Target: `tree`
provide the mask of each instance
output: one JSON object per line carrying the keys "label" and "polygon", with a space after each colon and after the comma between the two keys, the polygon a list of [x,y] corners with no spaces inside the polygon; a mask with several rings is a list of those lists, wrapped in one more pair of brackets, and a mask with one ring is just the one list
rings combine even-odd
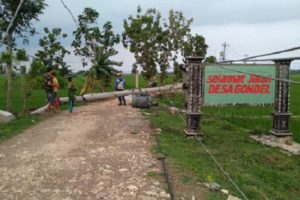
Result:
{"label": "tree", "polygon": [[143,15],[140,5],[137,9],[137,14],[135,17],[129,16],[127,20],[124,20],[124,31],[122,35],[123,44],[125,48],[129,48],[130,52],[134,54],[136,61],[133,65],[133,74],[139,66],[142,70],[143,76],[149,81],[157,72],[156,65],[157,67],[158,52],[159,48],[158,41],[161,36],[162,32],[162,28],[160,25],[161,14],[155,9],[148,9]]}
{"label": "tree", "polygon": [[26,66],[22,65],[21,67],[20,65],[20,74],[25,75],[26,73],[26,69],[27,71]]}
{"label": "tree", "polygon": [[174,82],[179,81],[183,81],[183,64],[179,64],[178,62],[174,62],[174,79],[173,77]]}
{"label": "tree", "polygon": [[204,63],[211,63],[212,64],[217,63],[217,58],[214,56],[210,56],[206,58],[205,59]]}
{"label": "tree", "polygon": [[16,51],[12,51],[11,54],[8,54],[8,52],[5,52],[1,54],[1,57],[0,64],[3,64],[7,66],[10,62],[14,62],[14,65],[12,71],[12,77],[15,73],[15,71],[20,71],[21,73],[24,72],[24,67],[25,69],[25,74],[26,72],[26,68],[27,67],[23,66],[18,67],[18,64],[23,61],[29,61],[28,56],[25,50],[23,49],[16,50],[15,48]]}
{"label": "tree", "polygon": [[59,40],[67,37],[67,34],[63,33],[62,32],[60,28],[54,28],[50,31],[46,26],[43,31],[48,35],[45,36],[39,40],[39,44],[42,49],[38,51],[35,55],[38,58],[42,61],[43,61],[45,66],[50,66],[58,70],[59,70],[61,76],[65,76],[70,74],[71,72],[68,65],[64,62],[64,58],[66,54],[70,54],[70,52],[64,48]]}
{"label": "tree", "polygon": [[[192,36],[191,34],[188,34],[186,40],[182,43],[180,44],[182,45],[180,49],[181,50],[181,54],[184,59],[183,60],[184,63],[187,63],[186,62],[185,58],[191,56],[196,56],[205,57],[206,53],[206,51],[208,47],[205,42],[205,38],[203,36],[199,35]],[[176,61],[174,61],[174,73],[175,75],[174,80],[178,81],[182,81],[183,79],[183,71],[185,71],[185,64],[180,64]]]}
{"label": "tree", "polygon": [[12,71],[12,77],[15,77],[16,75],[16,71],[20,71],[20,81],[20,85],[17,87],[20,87],[20,91],[21,99],[22,97],[24,103],[23,105],[23,109],[26,110],[27,108],[27,102],[28,98],[31,94],[31,81],[28,77],[26,73],[26,66],[23,65],[19,67],[16,64],[23,61],[29,61],[28,56],[25,50],[24,49],[20,49],[15,52],[12,52],[12,54],[9,54],[6,52],[1,55],[2,59],[0,60],[7,66],[9,62],[13,61],[15,64]]}
{"label": "tree", "polygon": [[171,66],[171,62],[173,62],[174,69],[175,75],[178,71],[178,54],[180,53],[181,49],[190,33],[190,26],[193,20],[194,19],[190,19],[186,20],[183,15],[182,12],[170,10],[168,20],[168,24],[166,23],[164,24],[165,30],[161,34],[159,38],[159,54],[158,63],[160,67],[160,80],[163,85],[167,76],[167,69]]}
{"label": "tree", "polygon": [[5,73],[5,72],[4,68],[2,64],[0,64],[0,75]]}
{"label": "tree", "polygon": [[4,64],[3,61],[2,53],[0,53],[0,75],[3,74],[5,74],[5,67],[2,65]]}
{"label": "tree", "polygon": [[32,91],[34,87],[34,79],[30,79],[32,78],[27,74],[24,74],[20,79],[20,95],[23,101],[23,113],[25,114],[27,112],[28,102],[28,98],[32,95]]}
{"label": "tree", "polygon": [[206,53],[208,47],[205,42],[205,38],[203,36],[195,34],[197,35],[194,36],[190,35],[185,43],[184,43],[182,52],[184,57],[194,56],[205,57]]}
{"label": "tree", "polygon": [[190,26],[193,20],[194,19],[185,19],[182,12],[170,10],[167,23],[166,21],[161,27],[161,15],[156,9],[148,9],[143,15],[141,8],[138,7],[136,17],[129,16],[127,20],[124,20],[123,44],[125,48],[128,48],[134,54],[136,61],[133,67],[133,72],[140,66],[143,70],[142,72],[146,79],[150,80],[157,72],[157,65],[160,69],[160,81],[163,85],[167,77],[167,69],[173,65],[176,72],[176,77],[178,74],[178,80],[182,78],[179,68],[180,64],[178,59],[180,56],[195,55],[200,55],[205,56],[207,47],[205,43],[204,37],[197,35],[193,37],[190,33]]}
{"label": "tree", "polygon": [[30,66],[28,73],[28,75],[32,81],[32,87],[36,89],[39,88],[37,89],[43,88],[43,84],[44,80],[43,76],[40,75],[43,74],[44,74],[46,70],[46,66],[45,66],[43,61],[37,58],[33,60]]}
{"label": "tree", "polygon": [[[120,42],[120,36],[113,33],[112,28],[111,22],[106,22],[103,26],[101,31],[97,24],[97,20],[100,14],[95,10],[91,8],[85,8],[82,14],[78,16],[78,20],[79,26],[73,33],[75,37],[71,45],[75,48],[75,55],[79,55],[83,57],[83,66],[87,66],[87,60],[90,60],[92,63],[91,69],[89,71],[87,80],[98,80],[99,83],[103,90],[106,85],[111,79],[115,71],[113,66],[121,66],[122,62],[111,61],[111,57],[118,53],[113,47]],[[91,82],[86,84],[86,88],[90,87],[93,81],[89,81]]]}
{"label": "tree", "polygon": [[[44,0],[26,0],[22,5],[17,16],[16,17],[10,29],[7,34],[6,38],[4,38],[4,43],[7,47],[6,51],[7,55],[12,55],[13,48],[16,46],[16,38],[23,38],[23,43],[28,43],[28,38],[35,33],[35,29],[32,27],[31,20],[38,20],[38,16],[44,12],[42,12],[46,5]],[[20,2],[20,0],[1,0],[0,7],[0,17],[1,21],[0,25],[1,39],[3,38],[2,33],[6,32],[8,26],[15,13]],[[12,56],[6,61],[7,67],[7,111],[12,112],[12,92],[13,88],[12,84],[13,62]]]}

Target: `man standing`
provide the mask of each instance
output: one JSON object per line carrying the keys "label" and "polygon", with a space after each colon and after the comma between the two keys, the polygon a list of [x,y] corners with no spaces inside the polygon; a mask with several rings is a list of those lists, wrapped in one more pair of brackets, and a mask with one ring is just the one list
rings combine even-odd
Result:
{"label": "man standing", "polygon": [[[123,91],[125,88],[126,83],[124,78],[122,77],[122,73],[120,72],[118,73],[117,74],[117,79],[115,81],[115,90],[118,91]],[[120,96],[118,97],[119,101],[119,105],[126,105],[125,97],[124,96]]]}
{"label": "man standing", "polygon": [[76,88],[73,83],[72,80],[73,78],[72,77],[68,77],[68,109],[69,113],[72,113],[73,112],[73,108],[76,97],[75,94]]}
{"label": "man standing", "polygon": [[53,90],[53,105],[56,111],[59,111],[60,109],[60,103],[61,105],[60,100],[58,94],[59,84],[58,79],[57,79],[55,71],[53,71],[52,74]]}
{"label": "man standing", "polygon": [[47,68],[47,72],[44,76],[44,88],[46,93],[47,103],[48,103],[47,110],[45,111],[49,112],[53,107],[54,96],[53,91],[54,91],[53,88],[53,80],[52,73],[54,72],[53,68],[49,67]]}

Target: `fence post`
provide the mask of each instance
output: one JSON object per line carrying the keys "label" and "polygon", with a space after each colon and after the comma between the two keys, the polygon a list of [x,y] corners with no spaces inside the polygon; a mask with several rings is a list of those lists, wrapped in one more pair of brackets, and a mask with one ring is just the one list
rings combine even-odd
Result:
{"label": "fence post", "polygon": [[135,88],[139,88],[139,72],[137,69],[135,72]]}
{"label": "fence post", "polygon": [[[275,95],[274,112],[272,113],[273,119],[273,123],[271,131],[270,129],[271,134],[279,138],[280,137],[284,138],[285,137],[290,137],[293,135],[292,134],[289,130],[289,120],[291,115],[292,115],[289,111],[289,105],[290,91],[289,87],[290,83],[277,80],[276,79],[275,90]],[[276,78],[282,79],[289,80],[290,66],[292,59],[282,59],[278,60],[274,60],[276,68]]]}
{"label": "fence post", "polygon": [[186,101],[187,99],[187,110],[186,115],[187,121],[186,128],[184,131],[186,137],[190,136],[194,136],[201,135],[201,134],[198,130],[200,124],[201,112],[201,108],[203,101],[203,91],[204,87],[203,85],[204,69],[204,65],[202,62],[203,58],[201,57],[188,57],[187,60],[188,64],[187,71],[187,84],[188,88],[187,95]]}

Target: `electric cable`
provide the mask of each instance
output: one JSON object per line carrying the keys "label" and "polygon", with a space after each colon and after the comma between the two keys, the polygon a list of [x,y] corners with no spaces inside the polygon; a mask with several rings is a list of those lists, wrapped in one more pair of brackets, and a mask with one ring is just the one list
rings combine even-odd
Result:
{"label": "electric cable", "polygon": [[63,0],[60,0],[63,5],[68,12],[71,16],[77,28],[79,27],[77,21],[72,12],[67,6]]}
{"label": "electric cable", "polygon": [[223,66],[216,66],[218,67],[225,70],[229,71],[236,72],[244,74],[253,75],[261,77],[270,79],[283,82],[292,83],[300,85],[300,82],[298,81],[291,80],[278,78],[274,77],[267,76],[259,74],[247,72],[239,70],[231,69],[227,68]]}
{"label": "electric cable", "polygon": [[[214,162],[220,169],[222,172],[228,179],[233,185],[242,196],[245,200],[248,200],[247,196],[245,194],[240,188],[234,181],[222,166],[209,150],[201,140],[201,139],[202,138],[196,137],[196,139],[201,145],[205,150],[206,152],[211,158]],[[166,95],[167,99],[172,106],[175,107],[173,102],[170,100],[168,96],[167,97]],[[184,119],[182,115],[180,115],[181,118],[184,124],[185,123],[186,125],[186,120]]]}
{"label": "electric cable", "polygon": [[[251,59],[255,58],[268,56],[273,55],[289,52],[293,51],[298,50],[300,49],[300,46],[296,46],[298,47],[295,47],[279,51],[272,52],[270,53],[262,54],[254,56],[251,56],[243,59],[235,60],[227,60],[219,62],[220,63],[225,63],[238,62],[249,61]],[[278,60],[277,58],[272,58],[274,59],[265,59],[265,61],[269,61]],[[299,57],[295,57],[295,59],[300,59]]]}

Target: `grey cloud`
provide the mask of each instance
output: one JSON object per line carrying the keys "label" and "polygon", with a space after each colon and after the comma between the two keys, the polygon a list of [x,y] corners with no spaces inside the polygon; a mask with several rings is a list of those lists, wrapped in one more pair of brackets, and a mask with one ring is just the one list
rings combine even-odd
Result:
{"label": "grey cloud", "polygon": [[[265,23],[290,20],[296,19],[300,19],[300,11],[299,13],[300,4],[300,0],[188,0],[190,1],[182,0],[112,0],[108,1],[86,0],[65,0],[65,2],[72,11],[76,18],[82,11],[84,7],[92,7],[100,13],[100,22],[111,21],[115,30],[120,33],[123,29],[123,20],[128,18],[129,15],[135,15],[137,6],[141,5],[142,9],[155,8],[159,10],[164,18],[168,18],[168,11],[171,9],[182,11],[185,17],[194,19],[193,26],[204,25],[212,25],[236,23]],[[71,17],[63,7],[59,1],[48,0],[49,8],[47,9],[44,22],[48,24],[55,23],[62,24],[62,26],[73,23]]]}
{"label": "grey cloud", "polygon": [[[191,28],[194,33],[203,34],[206,38],[211,47],[210,54],[216,55],[220,51],[222,42],[226,41],[230,43],[234,49],[243,54],[253,55],[286,48],[299,45],[299,30],[300,14],[299,10],[300,6],[300,0],[121,0],[101,0],[64,0],[76,18],[82,11],[86,7],[91,7],[97,10],[100,14],[99,24],[102,25],[106,21],[111,21],[115,31],[119,33],[123,32],[123,20],[128,18],[129,15],[135,15],[137,6],[141,5],[142,9],[155,8],[161,12],[163,18],[167,18],[170,9],[182,11],[186,18],[193,18],[194,22]],[[49,6],[41,18],[40,22],[35,23],[37,28],[41,30],[44,26],[53,27],[60,27],[69,34],[68,41],[63,42],[66,46],[70,46],[70,41],[72,38],[72,32],[75,28],[72,18],[59,1],[47,0]],[[41,36],[36,36],[34,40],[36,41]],[[126,56],[119,55],[125,59]],[[33,40],[31,44],[36,44]]]}

